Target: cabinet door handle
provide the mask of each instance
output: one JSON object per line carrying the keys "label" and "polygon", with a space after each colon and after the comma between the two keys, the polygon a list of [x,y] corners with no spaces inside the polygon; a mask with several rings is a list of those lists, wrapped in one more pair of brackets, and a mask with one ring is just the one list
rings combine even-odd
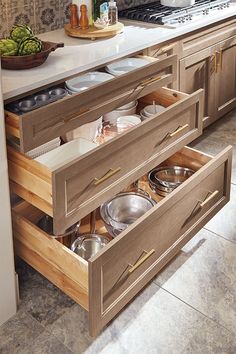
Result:
{"label": "cabinet door handle", "polygon": [[219,65],[221,70],[222,70],[223,64],[223,51],[224,50],[220,49],[220,61]]}
{"label": "cabinet door handle", "polygon": [[216,190],[208,196],[204,201],[200,203],[200,208],[202,208],[212,200],[219,192],[220,191]]}
{"label": "cabinet door handle", "polygon": [[106,173],[103,177],[99,178],[94,178],[94,185],[96,186],[100,184],[108,179],[120,171],[122,169],[119,167],[115,169],[110,168],[112,169],[109,169],[108,173],[107,171]]}
{"label": "cabinet door handle", "polygon": [[142,81],[140,85],[142,87],[144,87],[150,84],[160,80],[161,78],[161,76],[156,76],[158,77],[153,77]]}
{"label": "cabinet door handle", "polygon": [[151,255],[155,253],[155,249],[152,249],[152,250],[148,252],[146,251],[143,252],[147,254],[143,257],[133,265],[129,264],[130,268],[131,267],[128,271],[129,274],[133,273],[136,269],[140,267]]}
{"label": "cabinet door handle", "polygon": [[189,124],[184,124],[186,125],[180,126],[173,132],[172,133],[168,133],[168,136],[171,137],[175,136],[176,135],[188,127],[189,127]]}
{"label": "cabinet door handle", "polygon": [[[217,74],[218,70],[218,66],[222,71],[222,51],[223,53],[222,49],[219,51],[215,51],[215,71]],[[218,55],[219,57],[219,63],[218,60]]]}

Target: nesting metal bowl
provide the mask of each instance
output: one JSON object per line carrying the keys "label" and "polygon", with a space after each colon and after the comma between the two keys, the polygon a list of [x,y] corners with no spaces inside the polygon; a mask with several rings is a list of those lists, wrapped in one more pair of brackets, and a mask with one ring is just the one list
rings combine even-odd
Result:
{"label": "nesting metal bowl", "polygon": [[71,246],[71,250],[86,260],[87,260],[93,256],[97,253],[110,241],[109,238],[103,235],[96,234],[92,233],[94,234],[85,234],[80,236],[75,240]]}
{"label": "nesting metal bowl", "polygon": [[194,174],[194,171],[188,168],[180,166],[163,166],[153,169],[148,175],[148,179],[151,189],[161,196],[165,196],[167,195],[180,185],[186,180]]}
{"label": "nesting metal bowl", "polygon": [[80,221],[68,228],[63,234],[55,235],[54,236],[53,229],[53,219],[50,215],[45,215],[37,221],[37,226],[48,234],[53,238],[60,240],[63,239],[64,241],[65,242],[61,242],[69,247],[70,247],[71,244],[77,236],[79,232],[80,225]]}
{"label": "nesting metal bowl", "polygon": [[193,175],[194,171],[188,168],[179,166],[161,166],[163,167],[156,168],[154,171],[154,177],[157,182],[162,185],[169,188],[175,188],[181,184],[187,179]]}
{"label": "nesting metal bowl", "polygon": [[112,199],[101,205],[100,209],[100,213],[109,234],[114,237],[123,231],[140,217],[153,207],[157,203],[150,197],[141,193],[129,192],[121,193],[112,198]]}

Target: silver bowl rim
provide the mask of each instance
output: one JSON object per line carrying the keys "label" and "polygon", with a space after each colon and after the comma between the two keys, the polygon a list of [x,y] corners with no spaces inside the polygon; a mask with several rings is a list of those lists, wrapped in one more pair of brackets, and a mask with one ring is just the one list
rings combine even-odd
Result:
{"label": "silver bowl rim", "polygon": [[[186,172],[190,172],[192,176],[195,172],[195,171],[187,167],[174,165],[172,166],[161,166],[154,169],[150,172],[155,172],[155,174],[160,171],[165,170],[181,170]],[[157,175],[154,175],[154,177],[158,183],[166,187],[173,187],[175,188],[183,183],[184,182],[167,182],[160,179],[155,176]],[[191,177],[190,175],[188,178]]]}

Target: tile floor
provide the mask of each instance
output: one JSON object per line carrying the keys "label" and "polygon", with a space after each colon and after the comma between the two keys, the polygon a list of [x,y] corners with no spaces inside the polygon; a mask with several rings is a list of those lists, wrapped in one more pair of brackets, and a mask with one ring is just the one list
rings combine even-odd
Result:
{"label": "tile floor", "polygon": [[[231,194],[231,200],[225,208],[221,211],[184,247],[178,255],[115,320],[110,323],[95,340],[90,337],[87,330],[88,322],[87,313],[39,274],[22,262],[18,263],[17,270],[19,274],[21,302],[18,313],[4,325],[0,329],[0,354],[7,354],[73,354],[87,353],[94,354],[100,353],[107,354],[186,354],[236,354],[236,348],[236,216],[236,157],[233,160]],[[236,110],[207,129],[201,137],[191,145],[202,151],[215,155],[227,145],[232,144],[236,156]]]}

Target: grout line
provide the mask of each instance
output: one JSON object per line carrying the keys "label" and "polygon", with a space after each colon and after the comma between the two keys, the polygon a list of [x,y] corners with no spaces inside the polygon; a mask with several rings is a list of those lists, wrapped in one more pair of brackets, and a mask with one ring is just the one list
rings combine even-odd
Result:
{"label": "grout line", "polygon": [[155,284],[157,285],[163,290],[167,292],[169,294],[173,296],[177,299],[179,300],[186,305],[202,315],[209,320],[213,322],[219,326],[223,328],[231,334],[234,335],[236,334],[223,325],[219,323],[215,320],[213,318],[209,317],[205,314],[185,301],[169,291],[161,286],[160,284]]}
{"label": "grout line", "polygon": [[209,232],[213,233],[215,235],[224,239],[225,240],[230,242],[234,244],[236,243],[236,241],[232,240],[229,239],[211,230],[205,227],[203,228]]}

